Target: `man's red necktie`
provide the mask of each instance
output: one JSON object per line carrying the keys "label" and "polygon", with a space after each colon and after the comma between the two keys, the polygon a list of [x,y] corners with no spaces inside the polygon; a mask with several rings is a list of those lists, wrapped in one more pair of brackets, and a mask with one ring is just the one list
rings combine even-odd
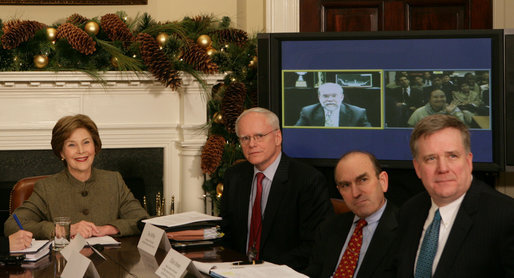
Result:
{"label": "man's red necktie", "polygon": [[359,258],[363,238],[362,229],[367,223],[364,219],[360,219],[357,224],[346,249],[333,277],[336,278],[349,278],[353,277]]}
{"label": "man's red necktie", "polygon": [[250,229],[250,233],[248,245],[248,252],[255,251],[255,259],[259,259],[259,251],[262,225],[261,224],[262,219],[261,210],[262,188],[262,181],[266,175],[260,172],[256,174],[257,180],[257,188],[255,200],[253,205]]}

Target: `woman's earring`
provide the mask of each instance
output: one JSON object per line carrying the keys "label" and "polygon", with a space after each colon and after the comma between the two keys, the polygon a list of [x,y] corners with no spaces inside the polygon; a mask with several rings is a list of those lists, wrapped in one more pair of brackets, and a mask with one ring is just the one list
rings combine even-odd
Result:
{"label": "woman's earring", "polygon": [[63,157],[62,156],[61,161],[64,161],[66,159]]}

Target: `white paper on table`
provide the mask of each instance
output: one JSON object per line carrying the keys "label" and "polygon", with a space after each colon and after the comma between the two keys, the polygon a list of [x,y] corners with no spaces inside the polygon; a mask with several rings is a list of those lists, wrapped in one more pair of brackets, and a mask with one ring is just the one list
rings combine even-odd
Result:
{"label": "white paper on table", "polygon": [[92,246],[97,244],[104,245],[119,245],[122,243],[120,242],[115,240],[113,237],[109,236],[103,236],[101,237],[93,237],[86,239],[87,243]]}
{"label": "white paper on table", "polygon": [[142,222],[151,224],[159,226],[172,227],[184,225],[198,222],[209,221],[217,221],[223,218],[200,213],[195,211],[189,211],[191,212],[186,212],[173,214],[164,216],[158,217],[142,220]]}
{"label": "white paper on table", "polygon": [[215,267],[211,268],[210,273],[212,277],[225,277],[230,278],[234,277],[241,278],[267,278],[271,277],[292,278],[308,278],[303,274],[299,273],[289,267],[285,265],[277,265],[270,263],[266,263],[254,265],[233,265],[232,263],[228,263],[216,264]]}

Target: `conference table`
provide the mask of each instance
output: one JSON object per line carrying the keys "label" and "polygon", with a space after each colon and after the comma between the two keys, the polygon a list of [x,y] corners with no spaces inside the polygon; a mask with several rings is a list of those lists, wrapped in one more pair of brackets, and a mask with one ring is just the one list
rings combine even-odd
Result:
{"label": "conference table", "polygon": [[[105,260],[86,246],[81,253],[90,259],[101,277],[158,277],[155,272],[167,254],[164,250],[158,249],[156,255],[152,256],[137,248],[139,240],[139,236],[127,237],[116,239],[122,243],[118,246],[107,246],[100,253],[107,259]],[[18,278],[25,277],[59,277],[65,266],[65,260],[59,252],[50,252],[52,253],[35,263],[18,266],[0,266],[0,277]],[[215,244],[210,246],[188,247],[187,249],[175,248],[178,251],[192,260],[204,262],[222,262],[244,260],[244,256],[232,250],[223,247]]]}

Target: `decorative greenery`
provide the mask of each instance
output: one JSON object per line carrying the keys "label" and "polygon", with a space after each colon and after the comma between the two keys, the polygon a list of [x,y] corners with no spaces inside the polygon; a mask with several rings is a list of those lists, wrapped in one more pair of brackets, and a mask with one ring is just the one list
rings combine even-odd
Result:
{"label": "decorative greenery", "polygon": [[[158,23],[147,13],[130,20],[123,11],[89,19],[77,14],[70,15],[65,23],[48,25],[33,21],[11,20],[5,23],[0,18],[0,71],[81,71],[89,74],[96,78],[100,78],[100,72],[112,70],[138,72],[149,71],[164,85],[174,89],[182,84],[179,72],[186,72],[200,80],[203,86],[202,75],[217,72],[226,74],[223,82],[216,84],[208,94],[208,143],[202,151],[202,169],[207,176],[202,188],[212,197],[217,208],[222,193],[223,177],[226,170],[235,163],[244,159],[237,137],[234,132],[234,122],[240,112],[257,104],[256,83],[257,75],[256,38],[249,39],[245,31],[229,27],[232,21],[227,16],[219,20],[211,16],[204,15],[193,17],[186,17],[181,21]],[[43,62],[36,62],[34,57],[43,58]]]}

